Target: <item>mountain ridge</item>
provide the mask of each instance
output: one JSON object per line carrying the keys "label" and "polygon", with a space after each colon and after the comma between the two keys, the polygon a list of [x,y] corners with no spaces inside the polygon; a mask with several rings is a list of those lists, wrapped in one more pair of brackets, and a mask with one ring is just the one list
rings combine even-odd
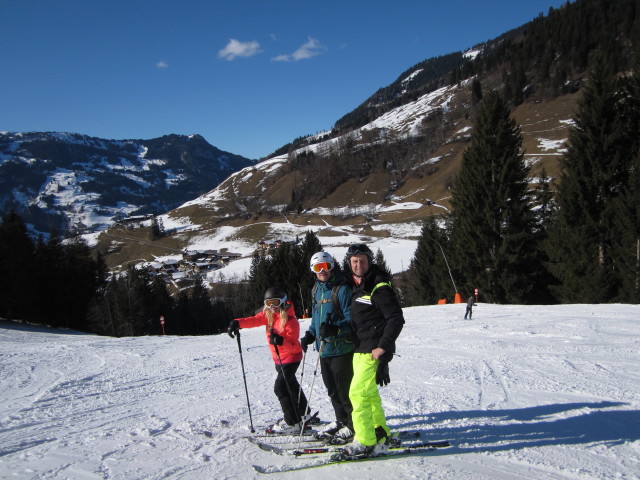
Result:
{"label": "mountain ridge", "polygon": [[[392,235],[401,239],[417,239],[422,221],[429,216],[444,213],[449,207],[450,186],[470,138],[471,122],[461,110],[471,96],[467,84],[451,87],[450,95],[425,95],[431,99],[446,98],[451,108],[448,114],[458,119],[437,149],[426,148],[419,156],[413,142],[420,142],[409,135],[391,147],[370,133],[376,129],[369,125],[349,133],[348,137],[330,139],[303,147],[297,151],[267,159],[232,174],[213,190],[178,207],[161,216],[165,225],[180,225],[170,237],[157,240],[157,249],[147,245],[142,249],[136,244],[147,240],[149,233],[143,229],[132,238],[129,231],[122,247],[116,254],[105,257],[109,266],[113,268],[141,255],[148,260],[167,255],[166,247],[170,245],[175,250],[200,248],[229,249],[250,255],[260,241],[296,238],[308,230],[314,231],[324,245],[338,246],[353,241],[354,236],[364,242],[374,242]],[[532,169],[531,183],[535,184],[542,168],[553,180],[556,176],[578,94],[568,94],[548,102],[526,103],[514,109],[513,115],[521,125],[526,159]],[[409,174],[395,185],[402,160],[398,149],[396,165],[372,164],[365,168],[355,159],[355,164],[367,171],[356,171],[353,176],[326,194],[315,197],[311,194],[298,206],[293,205],[292,194],[298,182],[305,182],[300,169],[312,169],[307,174],[308,182],[321,185],[332,165],[332,155],[337,155],[337,161],[347,164],[343,150],[336,146],[350,142],[359,143],[351,149],[366,156],[372,147],[406,149],[412,161]],[[403,106],[394,118],[402,117],[409,120],[397,123],[396,130],[388,123],[384,128],[388,137],[412,131],[409,124],[415,120],[416,111],[440,111],[442,104],[424,98],[416,100],[414,109]],[[437,129],[442,116],[439,112],[422,125],[422,129]],[[98,248],[105,250],[115,239],[110,237],[99,240]],[[110,235],[124,235],[111,229]],[[309,166],[301,166],[308,158]]]}
{"label": "mountain ridge", "polygon": [[52,132],[0,132],[0,207],[2,211],[15,210],[30,224],[32,232],[45,235],[53,231],[71,231],[83,234],[103,230],[114,223],[116,219],[129,215],[162,213],[214,187],[231,173],[256,162],[234,154],[225,152],[211,145],[200,135],[169,135],[147,140],[110,140],[74,133]]}

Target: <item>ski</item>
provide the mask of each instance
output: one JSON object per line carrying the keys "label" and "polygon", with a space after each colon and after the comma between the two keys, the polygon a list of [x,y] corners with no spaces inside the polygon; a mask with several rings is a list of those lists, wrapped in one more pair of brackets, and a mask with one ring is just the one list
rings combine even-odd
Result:
{"label": "ski", "polygon": [[[335,452],[337,448],[344,446],[344,443],[332,443],[333,437],[325,438],[319,438],[312,436],[303,435],[303,437],[295,436],[288,437],[280,436],[276,442],[274,438],[269,441],[264,441],[260,438],[251,437],[247,437],[249,440],[263,450],[272,452],[281,455],[296,455],[295,451],[304,449],[317,450],[318,448],[333,447]],[[398,446],[402,440],[412,440],[420,437],[421,432],[416,430],[404,430],[392,433],[390,443],[394,446]],[[319,453],[323,453],[331,451],[326,449],[321,452],[305,452],[300,454]]]}
{"label": "ski", "polygon": [[429,442],[393,448],[383,454],[375,456],[367,455],[362,455],[348,456],[341,452],[334,452],[330,457],[325,456],[315,459],[303,464],[265,465],[252,465],[257,472],[264,474],[277,473],[301,470],[348,462],[355,462],[379,459],[381,460],[392,457],[410,455],[422,452],[429,452],[441,448],[451,447],[451,445],[447,440],[440,442]]}
{"label": "ski", "polygon": [[[292,455],[294,450],[297,448],[310,448],[321,445],[320,441],[312,437],[303,437],[301,443],[299,437],[293,438],[289,441],[276,443],[272,441],[270,442],[265,442],[253,437],[247,437],[249,441],[263,450],[275,453],[279,455]],[[299,442],[300,446],[298,447],[297,446]]]}
{"label": "ski", "polygon": [[[395,446],[399,445],[402,440],[415,439],[420,437],[421,432],[416,430],[400,430],[402,431],[393,432],[387,441],[389,443]],[[336,436],[325,438],[321,437],[325,445],[339,446],[343,446],[352,441],[352,439],[344,439]]]}
{"label": "ski", "polygon": [[[389,445],[389,451],[413,449],[420,448],[418,449],[433,448],[444,448],[450,446],[449,442],[445,441],[443,442],[425,442],[411,443],[407,444],[398,442],[398,443]],[[298,456],[313,454],[332,453],[341,452],[344,447],[332,446],[317,447],[312,446],[298,449],[294,449],[289,451],[291,455]]]}
{"label": "ski", "polygon": [[[300,432],[290,433],[265,433],[259,433],[253,434],[247,438],[266,439],[282,439],[287,440],[282,443],[292,442],[295,440],[297,441],[300,437]],[[312,441],[319,441],[313,436],[314,430],[310,429],[305,429],[302,435],[302,439],[308,439]]]}

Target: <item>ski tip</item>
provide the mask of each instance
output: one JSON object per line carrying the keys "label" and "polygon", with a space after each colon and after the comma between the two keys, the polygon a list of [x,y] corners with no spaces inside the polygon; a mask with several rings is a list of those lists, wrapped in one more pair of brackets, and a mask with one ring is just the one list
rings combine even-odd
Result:
{"label": "ski tip", "polygon": [[256,472],[264,474],[271,473],[268,469],[262,466],[258,465],[253,465],[253,467]]}

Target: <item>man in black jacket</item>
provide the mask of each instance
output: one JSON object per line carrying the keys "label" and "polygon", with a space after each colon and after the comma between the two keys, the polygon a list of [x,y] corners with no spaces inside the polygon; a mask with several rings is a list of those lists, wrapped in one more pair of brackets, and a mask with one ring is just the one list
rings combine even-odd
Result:
{"label": "man in black jacket", "polygon": [[366,245],[358,244],[350,246],[347,252],[347,259],[351,274],[346,280],[352,286],[351,315],[351,323],[355,348],[353,363],[354,373],[350,388],[349,396],[353,407],[352,418],[355,431],[354,442],[345,447],[345,453],[350,455],[361,454],[375,455],[384,452],[386,446],[385,441],[390,434],[378,390],[377,385],[383,386],[390,383],[388,365],[395,351],[395,342],[403,327],[404,321],[402,310],[390,282],[390,277],[373,263],[373,253]]}

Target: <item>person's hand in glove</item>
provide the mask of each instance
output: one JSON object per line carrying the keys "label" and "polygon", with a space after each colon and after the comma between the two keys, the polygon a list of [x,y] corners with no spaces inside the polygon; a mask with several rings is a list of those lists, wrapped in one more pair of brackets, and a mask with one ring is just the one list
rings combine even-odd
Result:
{"label": "person's hand in glove", "polygon": [[389,368],[387,361],[381,360],[378,365],[376,372],[376,383],[380,386],[384,386],[390,383]]}
{"label": "person's hand in glove", "polygon": [[270,344],[277,346],[279,346],[283,345],[284,341],[284,337],[283,337],[272,330],[270,336]]}
{"label": "person's hand in glove", "polygon": [[306,331],[304,337],[300,338],[300,343],[303,351],[306,352],[309,344],[310,345],[315,339],[315,337],[310,331]]}
{"label": "person's hand in glove", "polygon": [[234,334],[237,334],[239,330],[239,323],[237,320],[233,319],[229,322],[227,329],[227,332],[231,338],[234,338]]}
{"label": "person's hand in glove", "polygon": [[333,324],[327,323],[322,323],[320,326],[319,331],[320,337],[323,338],[333,337],[339,334],[340,330],[339,327]]}

